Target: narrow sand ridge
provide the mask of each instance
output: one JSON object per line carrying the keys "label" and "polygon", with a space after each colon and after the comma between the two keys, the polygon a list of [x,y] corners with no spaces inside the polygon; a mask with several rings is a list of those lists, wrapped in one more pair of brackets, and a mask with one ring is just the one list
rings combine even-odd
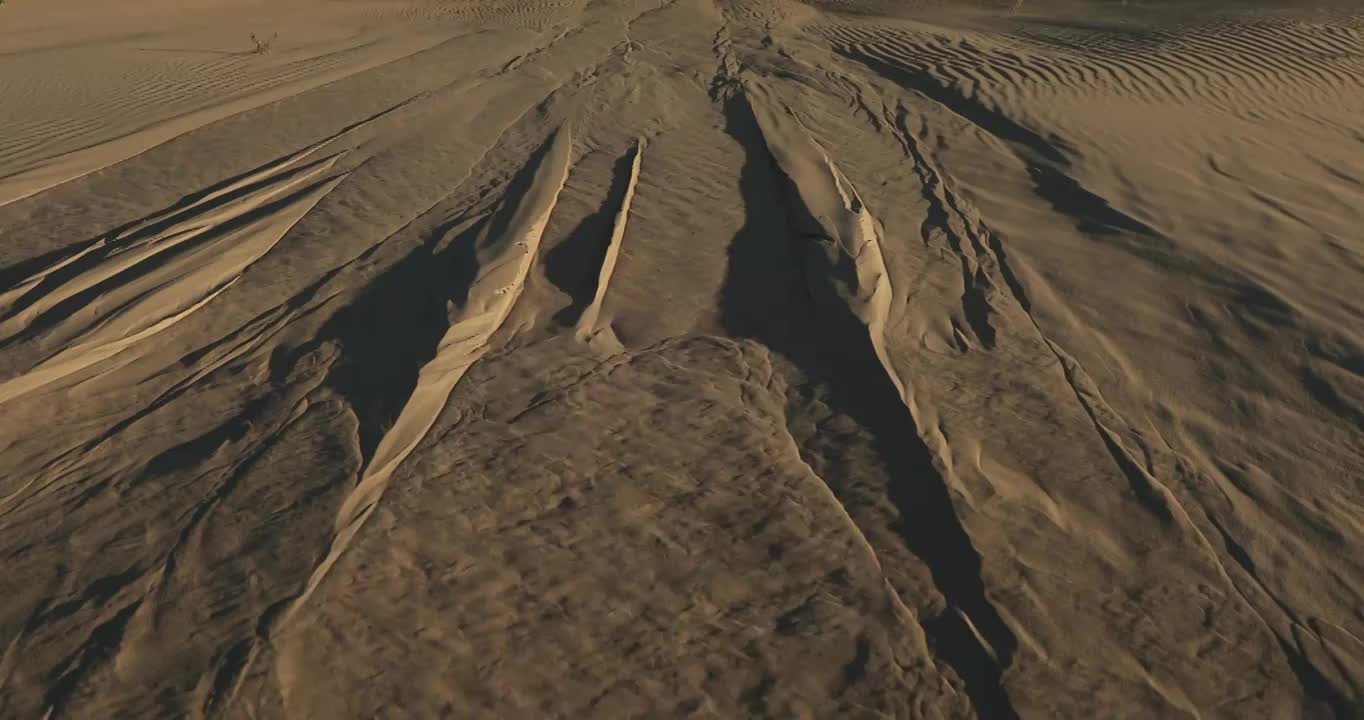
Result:
{"label": "narrow sand ridge", "polygon": [[[59,285],[51,275],[63,267],[44,272],[32,284],[57,285],[44,294],[41,287],[19,297],[0,331],[10,343],[32,332],[32,323],[57,315],[41,332],[44,340],[51,338],[61,342],[62,349],[0,386],[0,403],[45,387],[144,341],[199,310],[232,285],[249,265],[263,255],[322,197],[345,177],[337,177],[309,187],[304,184],[329,169],[332,161],[321,161],[274,187],[270,185],[228,202],[228,209],[212,208],[145,239],[129,239],[125,248],[115,238],[112,251],[86,269],[67,267],[70,280]],[[302,189],[262,208],[276,196],[301,185]]]}
{"label": "narrow sand ridge", "polygon": [[579,317],[577,324],[579,337],[592,344],[598,344],[615,351],[623,349],[609,324],[602,324],[600,316],[603,302],[619,257],[631,206],[639,180],[645,146],[645,142],[641,139],[634,148],[630,165],[630,172],[621,202],[613,220],[610,238],[601,262],[601,267],[591,302]]}
{"label": "narrow sand ridge", "polygon": [[856,0],[296,0],[136,0],[120,3],[0,3],[0,558],[0,718],[700,717],[937,718],[1358,718],[1364,698],[1364,284],[1364,15],[1348,8],[1022,3],[957,5]]}

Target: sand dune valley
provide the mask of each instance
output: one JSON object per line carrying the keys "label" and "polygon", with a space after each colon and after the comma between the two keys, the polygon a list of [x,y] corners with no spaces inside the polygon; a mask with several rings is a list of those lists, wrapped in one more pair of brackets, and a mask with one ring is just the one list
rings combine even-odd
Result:
{"label": "sand dune valley", "polygon": [[5,0],[0,22],[0,718],[731,718],[1364,719],[1364,5],[1157,0],[270,0]]}

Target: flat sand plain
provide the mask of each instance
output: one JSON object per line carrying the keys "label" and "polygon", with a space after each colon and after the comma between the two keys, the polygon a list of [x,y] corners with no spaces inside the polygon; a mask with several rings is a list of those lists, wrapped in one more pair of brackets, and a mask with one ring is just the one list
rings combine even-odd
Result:
{"label": "flat sand plain", "polygon": [[1358,719],[1364,699],[1364,14],[1358,7],[1023,2],[990,7],[868,0],[126,0],[7,0],[0,20],[0,718],[1323,718]]}

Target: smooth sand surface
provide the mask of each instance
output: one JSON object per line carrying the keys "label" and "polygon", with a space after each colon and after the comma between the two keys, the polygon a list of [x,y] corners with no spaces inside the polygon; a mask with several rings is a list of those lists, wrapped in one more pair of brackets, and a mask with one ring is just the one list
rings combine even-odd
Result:
{"label": "smooth sand surface", "polygon": [[7,0],[0,9],[0,718],[1361,718],[1364,694],[1364,10],[1299,5],[1010,3],[996,7],[867,0]]}

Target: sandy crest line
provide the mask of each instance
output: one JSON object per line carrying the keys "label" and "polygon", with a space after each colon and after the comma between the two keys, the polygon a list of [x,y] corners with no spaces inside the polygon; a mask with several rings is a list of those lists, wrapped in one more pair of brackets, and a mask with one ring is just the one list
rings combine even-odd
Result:
{"label": "sandy crest line", "polygon": [[636,192],[642,165],[642,156],[647,142],[642,138],[636,143],[626,190],[614,220],[611,237],[601,266],[594,297],[590,304],[583,312],[577,324],[577,335],[579,339],[594,345],[600,345],[610,353],[620,352],[623,347],[608,323],[603,326],[600,321],[600,315],[607,290],[618,260],[632,203]]}

